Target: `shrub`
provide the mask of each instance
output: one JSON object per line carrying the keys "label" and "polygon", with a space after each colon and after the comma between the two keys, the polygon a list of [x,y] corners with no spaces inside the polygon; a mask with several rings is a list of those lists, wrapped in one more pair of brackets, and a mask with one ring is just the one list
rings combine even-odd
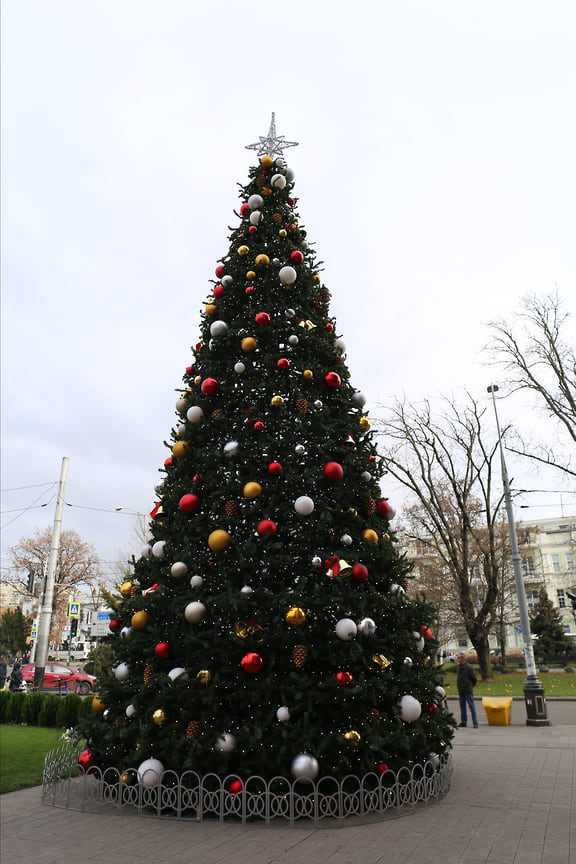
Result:
{"label": "shrub", "polygon": [[61,699],[57,695],[50,694],[51,695],[46,695],[38,717],[38,725],[44,727],[56,726],[55,720]]}
{"label": "shrub", "polygon": [[6,721],[4,722],[17,724],[21,722],[22,715],[22,711],[27,694],[20,692],[10,692],[9,694],[10,698],[7,703],[6,716]]}
{"label": "shrub", "polygon": [[11,700],[12,695],[8,690],[0,691],[0,725],[9,722],[6,720],[7,714],[8,706]]}
{"label": "shrub", "polygon": [[37,692],[33,692],[28,695],[22,709],[22,722],[32,726],[38,726],[38,720],[45,698],[44,694]]}
{"label": "shrub", "polygon": [[79,695],[73,694],[69,694],[59,700],[59,704],[56,712],[55,721],[55,726],[68,728],[76,726],[78,720],[80,708],[83,701]]}

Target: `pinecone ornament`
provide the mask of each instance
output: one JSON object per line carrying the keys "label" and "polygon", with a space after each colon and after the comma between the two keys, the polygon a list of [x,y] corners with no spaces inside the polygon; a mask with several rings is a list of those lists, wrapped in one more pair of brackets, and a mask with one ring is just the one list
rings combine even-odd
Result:
{"label": "pinecone ornament", "polygon": [[308,408],[308,404],[307,400],[303,399],[298,399],[296,403],[296,409],[299,415],[304,416],[307,412]]}
{"label": "pinecone ornament", "polygon": [[223,418],[223,413],[221,409],[215,409],[212,413],[212,417],[214,420],[218,420]]}
{"label": "pinecone ornament", "polygon": [[321,298],[326,300],[330,298],[330,291],[326,288],[322,288],[320,292],[320,294]]}
{"label": "pinecone ornament", "polygon": [[238,511],[238,506],[239,508],[238,502],[234,501],[235,500],[231,500],[226,502],[225,507],[225,514],[230,517],[236,515]]}
{"label": "pinecone ornament", "polygon": [[187,739],[197,738],[200,736],[202,729],[201,723],[198,721],[190,721],[187,726],[185,735]]}
{"label": "pinecone ornament", "polygon": [[279,213],[274,213],[272,216],[272,220],[275,225],[280,225],[282,222],[282,217]]}
{"label": "pinecone ornament", "polygon": [[306,646],[302,645],[297,645],[293,647],[292,655],[293,661],[297,668],[301,668],[305,665],[308,655],[308,650]]}
{"label": "pinecone ornament", "polygon": [[143,679],[145,684],[149,684],[156,670],[154,666],[149,664],[145,668],[143,675]]}
{"label": "pinecone ornament", "polygon": [[365,502],[365,509],[367,516],[371,516],[375,513],[376,509],[376,501],[373,499],[369,499],[369,500]]}

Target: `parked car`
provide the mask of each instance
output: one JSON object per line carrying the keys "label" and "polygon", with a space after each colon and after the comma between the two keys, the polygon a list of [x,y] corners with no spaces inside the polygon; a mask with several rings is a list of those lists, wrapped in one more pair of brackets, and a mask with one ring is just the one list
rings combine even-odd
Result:
{"label": "parked car", "polygon": [[[78,671],[57,663],[48,663],[45,667],[44,682],[43,689],[65,691],[69,693],[77,692],[81,695],[87,695],[94,690],[96,680],[94,676]],[[23,667],[22,672],[23,680],[30,690],[33,684],[35,673],[35,665],[30,664]]]}

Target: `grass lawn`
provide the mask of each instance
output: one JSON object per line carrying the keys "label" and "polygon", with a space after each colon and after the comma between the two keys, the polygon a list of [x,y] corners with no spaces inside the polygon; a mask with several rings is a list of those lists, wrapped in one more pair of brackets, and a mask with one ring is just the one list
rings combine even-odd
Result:
{"label": "grass lawn", "polygon": [[42,783],[42,777],[45,754],[59,745],[64,730],[55,728],[2,725],[0,729],[0,794],[39,785]]}
{"label": "grass lawn", "polygon": [[[526,674],[524,670],[520,672],[511,672],[507,674],[494,673],[494,680],[489,682],[482,682],[478,676],[478,683],[474,690],[474,695],[478,697],[487,696],[516,696],[523,697]],[[539,673],[539,678],[545,690],[546,697],[564,697],[569,696],[576,697],[576,675],[562,672],[552,672],[548,673]],[[456,673],[447,673],[443,684],[447,696],[457,696]],[[478,675],[478,668],[474,669]]]}

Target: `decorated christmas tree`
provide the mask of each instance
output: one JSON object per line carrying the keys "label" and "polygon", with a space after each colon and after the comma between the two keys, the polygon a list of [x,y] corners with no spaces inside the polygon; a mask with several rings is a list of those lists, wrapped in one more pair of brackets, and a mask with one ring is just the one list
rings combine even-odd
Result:
{"label": "decorated christmas tree", "polygon": [[378,775],[417,763],[439,765],[450,746],[453,720],[442,708],[444,694],[433,661],[438,646],[429,627],[435,612],[423,598],[410,600],[404,590],[411,566],[397,548],[391,522],[394,515],[380,483],[385,471],[375,448],[362,394],[352,384],[342,342],[314,251],[298,214],[292,173],[282,154],[291,143],[276,135],[273,117],[269,134],[254,145],[260,160],[249,172],[236,221],[201,315],[200,333],[176,401],[176,419],[157,486],[150,527],[152,537],[120,591],[107,639],[115,650],[115,667],[99,680],[93,713],[81,729],[88,741],[83,764],[137,770],[143,783],[156,782],[164,770],[236,777],[237,790],[248,776],[302,778]]}

